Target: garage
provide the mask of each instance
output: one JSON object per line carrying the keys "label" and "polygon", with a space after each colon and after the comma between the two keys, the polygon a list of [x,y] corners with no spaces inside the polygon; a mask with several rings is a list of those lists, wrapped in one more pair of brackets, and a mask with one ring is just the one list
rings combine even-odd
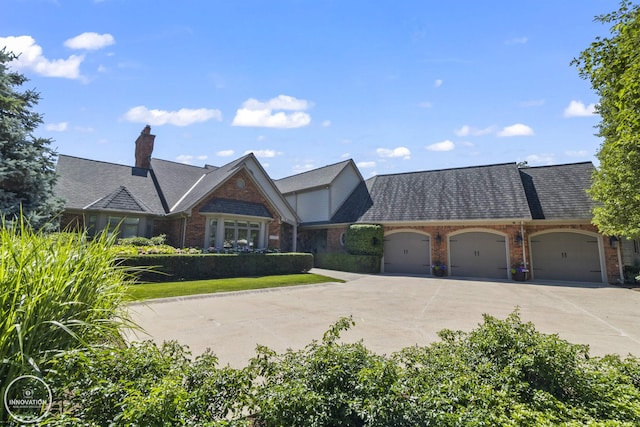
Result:
{"label": "garage", "polygon": [[430,256],[430,240],[429,236],[412,232],[400,232],[385,236],[384,245],[384,272],[389,273],[424,274],[430,274],[430,267],[431,263]]}
{"label": "garage", "polygon": [[532,278],[546,280],[556,280],[590,282],[603,282],[599,245],[597,237],[591,235],[572,232],[551,232],[547,233],[531,236],[531,260]]}
{"label": "garage", "polygon": [[467,232],[451,236],[449,240],[450,254],[450,276],[473,277],[504,279],[508,279],[508,257],[505,236],[493,233],[476,231],[478,232]]}

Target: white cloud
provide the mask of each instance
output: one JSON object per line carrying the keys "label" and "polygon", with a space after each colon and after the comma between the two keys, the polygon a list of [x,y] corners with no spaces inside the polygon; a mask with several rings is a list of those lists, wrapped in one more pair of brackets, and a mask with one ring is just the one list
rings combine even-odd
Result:
{"label": "white cloud", "polygon": [[300,173],[308,171],[313,169],[316,168],[315,164],[308,162],[310,163],[298,164],[294,165],[292,169],[293,173]]}
{"label": "white cloud", "polygon": [[443,82],[443,80],[439,79],[438,79],[434,81],[434,87],[438,88],[442,86]]}
{"label": "white cloud", "polygon": [[250,153],[253,153],[256,157],[265,158],[272,158],[282,153],[280,153],[270,149],[265,149],[261,150],[248,150],[244,152],[244,156]]}
{"label": "white cloud", "polygon": [[244,102],[242,107],[252,110],[264,110],[262,109],[279,110],[302,111],[306,110],[312,106],[310,102],[285,95],[281,95],[264,102],[251,98]]}
{"label": "white cloud", "polygon": [[[311,121],[310,114],[303,112],[312,106],[311,102],[285,95],[281,95],[264,102],[251,98],[243,103],[242,108],[238,109],[231,126],[252,127],[281,128],[297,128],[307,126]],[[283,111],[294,111],[289,114]],[[273,110],[285,110],[276,112]]]}
{"label": "white cloud", "polygon": [[472,127],[468,125],[464,125],[459,129],[454,130],[454,133],[458,136],[462,137],[469,136],[481,136],[489,134],[495,131],[495,127],[491,126],[483,129]]}
{"label": "white cloud", "polygon": [[565,155],[569,156],[570,157],[585,157],[589,155],[590,153],[586,150],[579,150],[575,151],[569,150],[567,151],[565,151]]}
{"label": "white cloud", "polygon": [[439,142],[426,146],[425,148],[430,151],[439,151],[437,152],[446,151],[450,151],[455,149],[455,145],[452,141],[448,140],[443,141]]}
{"label": "white cloud", "polygon": [[372,168],[376,167],[376,162],[374,161],[362,161],[364,162],[359,162],[356,164],[358,168],[364,168],[362,169],[368,168]]}
{"label": "white cloud", "polygon": [[68,126],[68,122],[62,122],[58,123],[50,123],[45,125],[45,129],[49,131],[54,131],[61,132],[67,130]]}
{"label": "white cloud", "polygon": [[550,165],[555,163],[555,156],[552,154],[534,154],[526,157],[527,162],[531,164],[541,164]]}
{"label": "white cloud", "polygon": [[37,74],[47,77],[55,77],[73,79],[81,79],[80,66],[84,59],[84,55],[72,55],[65,59],[60,59],[50,60],[45,57],[41,46],[37,44],[31,36],[10,36],[8,37],[0,37],[0,48],[6,47],[8,52],[12,52],[19,56],[16,60],[11,62],[11,67],[33,71]]}
{"label": "white cloud", "polygon": [[427,101],[423,101],[418,104],[418,107],[421,108],[428,109],[433,107],[432,103]]}
{"label": "white cloud", "polygon": [[216,153],[217,156],[222,157],[229,157],[233,155],[234,154],[234,150],[221,150]]}
{"label": "white cloud", "polygon": [[95,50],[114,44],[115,40],[113,36],[107,33],[103,34],[99,34],[94,32],[86,32],[69,39],[64,42],[64,46],[72,49]]}
{"label": "white cloud", "polygon": [[506,41],[505,42],[506,45],[510,45],[525,44],[528,42],[528,38],[526,37],[515,37],[517,38],[513,38]]}
{"label": "white cloud", "polygon": [[348,151],[347,153],[344,153],[339,157],[344,159],[346,158],[349,158],[350,157],[350,153]]}
{"label": "white cloud", "polygon": [[411,153],[409,149],[405,147],[398,147],[393,149],[379,148],[375,151],[379,156],[385,158],[402,158],[405,160],[410,160]]}
{"label": "white cloud", "polygon": [[192,155],[186,155],[182,154],[184,155],[179,155],[176,157],[176,161],[186,164],[191,164],[194,159],[197,160],[203,161],[207,159],[209,157],[205,155],[194,156]]}
{"label": "white cloud", "polygon": [[579,101],[571,100],[569,106],[565,107],[564,113],[564,117],[582,117],[591,116],[595,114],[595,104],[591,104],[587,105]]}
{"label": "white cloud", "polygon": [[535,134],[532,128],[526,125],[522,124],[513,124],[515,125],[507,126],[497,133],[497,137],[503,137],[524,136],[531,136]]}
{"label": "white cloud", "polygon": [[124,116],[125,120],[136,123],[144,123],[157,126],[167,124],[171,124],[177,126],[187,126],[196,123],[208,121],[213,119],[221,121],[222,117],[220,110],[200,108],[201,109],[189,109],[185,108],[175,111],[169,111],[154,109],[149,110],[146,106],[136,106],[127,111]]}
{"label": "white cloud", "polygon": [[322,123],[323,128],[324,127],[328,127],[331,126],[331,121],[329,120],[324,120]]}

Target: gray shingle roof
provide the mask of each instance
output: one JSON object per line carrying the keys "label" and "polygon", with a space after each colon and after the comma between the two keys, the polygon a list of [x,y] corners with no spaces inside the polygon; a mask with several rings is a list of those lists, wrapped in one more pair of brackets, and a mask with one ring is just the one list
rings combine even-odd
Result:
{"label": "gray shingle roof", "polygon": [[493,165],[377,176],[367,181],[373,204],[360,218],[359,222],[412,221],[476,220],[487,219],[530,219],[531,216],[517,166],[513,163]]}
{"label": "gray shingle roof", "polygon": [[151,166],[158,183],[162,195],[166,202],[166,209],[167,211],[179,201],[183,196],[204,174],[208,173],[211,169],[158,159],[153,158],[151,161]]}
{"label": "gray shingle roof", "polygon": [[145,204],[136,197],[124,186],[120,186],[118,189],[92,204],[87,207],[87,209],[97,209],[101,210],[105,209],[121,211],[129,211],[149,213],[153,213]]}
{"label": "gray shingle roof", "polygon": [[533,219],[589,219],[593,216],[591,212],[594,205],[592,200],[585,191],[590,187],[593,173],[595,169],[591,162],[573,164],[524,168],[519,170],[527,197]]}
{"label": "gray shingle roof", "polygon": [[227,213],[239,215],[244,215],[258,217],[273,218],[264,204],[259,203],[228,199],[219,198],[215,198],[204,205],[200,210],[200,212],[211,213]]}
{"label": "gray shingle roof", "polygon": [[353,161],[351,160],[345,161],[323,167],[284,178],[274,181],[275,185],[282,194],[287,194],[296,191],[304,190],[331,184],[343,169]]}
{"label": "gray shingle roof", "polygon": [[[114,196],[110,207],[114,208],[118,207],[127,210],[133,207],[132,200],[147,212],[154,214],[165,214],[164,208],[153,178],[153,172],[144,169],[63,155],[59,155],[56,170],[58,178],[55,189],[56,194],[65,200],[66,209],[83,209],[100,202],[105,203],[109,200],[109,196]],[[128,194],[135,198],[126,201],[125,194],[117,191],[124,186]],[[125,197],[116,200],[116,196]]]}

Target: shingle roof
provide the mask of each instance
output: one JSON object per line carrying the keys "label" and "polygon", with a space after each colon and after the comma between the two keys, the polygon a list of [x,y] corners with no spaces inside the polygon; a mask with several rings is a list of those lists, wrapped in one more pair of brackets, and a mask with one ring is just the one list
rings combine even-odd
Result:
{"label": "shingle roof", "polygon": [[136,197],[124,186],[121,186],[111,193],[88,206],[87,209],[98,209],[102,210],[105,209],[121,211],[133,211],[138,212],[153,213],[145,204]]}
{"label": "shingle roof", "polygon": [[345,161],[323,167],[284,178],[274,181],[274,182],[278,189],[283,194],[287,194],[296,191],[304,190],[317,187],[330,185],[343,169],[353,161],[351,160]]}
{"label": "shingle roof", "polygon": [[550,166],[523,168],[519,170],[527,197],[533,219],[589,219],[593,216],[591,212],[595,202],[585,193],[591,184],[592,175],[595,169],[591,162]]}
{"label": "shingle roof", "polygon": [[[110,200],[111,208],[127,210],[137,204],[147,212],[154,214],[164,214],[165,212],[160,196],[154,182],[153,174],[150,170],[63,155],[59,155],[56,170],[58,177],[55,189],[56,194],[65,200],[66,209],[85,209],[97,203],[106,203]],[[127,201],[126,194],[119,190],[124,186],[127,193],[133,197]]]}
{"label": "shingle roof", "polygon": [[158,187],[161,189],[161,193],[166,202],[166,207],[167,211],[179,201],[183,196],[204,174],[208,173],[211,169],[163,160],[153,158],[151,161],[151,166],[158,183]]}
{"label": "shingle roof", "polygon": [[242,201],[238,200],[219,198],[215,198],[204,205],[200,210],[200,212],[211,213],[227,213],[239,215],[244,215],[258,217],[272,218],[272,216],[264,204],[260,203]]}
{"label": "shingle roof", "polygon": [[478,220],[483,219],[530,219],[531,215],[516,163],[503,164],[378,176],[367,181],[373,204],[360,218],[360,222],[408,221]]}

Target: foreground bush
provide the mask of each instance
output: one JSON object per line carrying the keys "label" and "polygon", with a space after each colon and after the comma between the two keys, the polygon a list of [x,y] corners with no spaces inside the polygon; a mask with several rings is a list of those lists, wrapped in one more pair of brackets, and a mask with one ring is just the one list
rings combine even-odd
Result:
{"label": "foreground bush", "polygon": [[[0,387],[23,374],[42,375],[52,357],[62,351],[78,348],[97,343],[116,345],[124,343],[119,330],[128,324],[124,303],[127,287],[127,278],[124,270],[115,266],[115,258],[109,255],[110,240],[103,234],[90,243],[85,235],[71,234],[59,234],[50,236],[32,231],[27,225],[17,223],[11,226],[3,223],[0,232]],[[0,422],[4,416],[4,411],[0,411]]]}
{"label": "foreground bush", "polygon": [[176,425],[197,426],[485,426],[640,426],[640,361],[632,356],[624,360],[617,356],[591,359],[585,346],[571,344],[555,336],[538,333],[531,323],[522,322],[515,311],[503,321],[486,315],[482,324],[472,332],[441,331],[442,341],[425,347],[410,347],[390,356],[373,355],[362,342],[346,343],[340,341],[340,333],[352,324],[351,319],[342,319],[330,328],[321,341],[314,341],[303,349],[278,354],[259,345],[256,357],[243,369],[219,368],[214,355],[207,353],[190,362],[187,349],[171,342],[159,348],[148,342],[125,349],[99,349],[70,352],[57,359],[50,379],[58,396],[66,396],[65,412],[49,419],[48,425],[71,426],[169,426]]}

